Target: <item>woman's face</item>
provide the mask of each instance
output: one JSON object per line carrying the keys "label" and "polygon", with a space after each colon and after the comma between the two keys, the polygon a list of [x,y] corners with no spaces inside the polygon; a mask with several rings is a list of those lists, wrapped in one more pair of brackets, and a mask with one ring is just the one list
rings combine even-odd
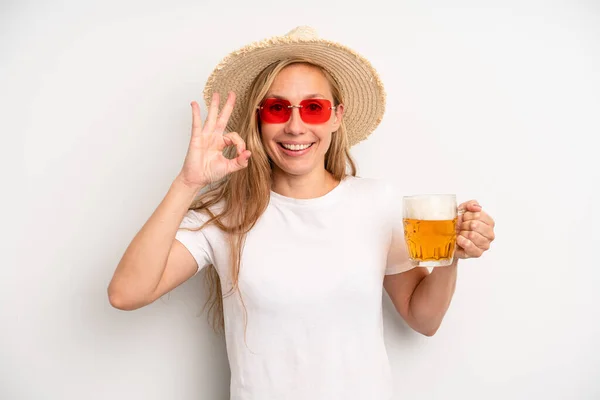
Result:
{"label": "woman's face", "polygon": [[[303,176],[324,171],[325,155],[331,143],[332,133],[339,128],[343,112],[343,106],[338,106],[323,123],[308,123],[302,120],[298,108],[293,108],[290,117],[286,122],[275,123],[260,121],[262,143],[274,165],[274,174],[282,173],[295,176]],[[293,64],[284,68],[275,79],[265,98],[277,98],[289,101],[293,105],[299,105],[302,100],[309,99],[326,99],[335,105],[328,80],[318,68],[304,64]]]}

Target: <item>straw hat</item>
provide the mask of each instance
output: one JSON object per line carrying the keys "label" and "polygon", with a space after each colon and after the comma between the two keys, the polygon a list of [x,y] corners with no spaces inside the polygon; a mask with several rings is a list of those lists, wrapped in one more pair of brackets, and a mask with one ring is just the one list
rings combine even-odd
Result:
{"label": "straw hat", "polygon": [[[236,104],[246,104],[249,88],[254,79],[264,68],[277,61],[295,56],[304,58],[321,66],[335,78],[341,87],[345,110],[344,116],[349,142],[351,146],[367,138],[381,122],[385,109],[385,92],[380,77],[369,61],[351,49],[338,43],[319,38],[315,30],[307,26],[299,26],[283,36],[277,36],[253,43],[229,54],[220,62],[208,78],[204,91],[204,99],[208,107],[214,91],[224,94],[234,90],[237,97]],[[235,106],[226,129],[230,131],[236,126],[241,116],[240,108]],[[225,96],[221,96],[223,102]]]}

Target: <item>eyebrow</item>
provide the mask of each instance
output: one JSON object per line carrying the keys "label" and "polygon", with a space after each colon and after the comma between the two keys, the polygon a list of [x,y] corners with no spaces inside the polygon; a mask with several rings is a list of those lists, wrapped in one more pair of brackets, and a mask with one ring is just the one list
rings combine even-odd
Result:
{"label": "eyebrow", "polygon": [[[304,97],[304,99],[321,98],[325,98],[327,97],[319,93],[313,93],[315,94],[311,94]],[[284,96],[279,95],[275,94],[267,94],[268,95],[265,97],[269,97],[279,99],[286,100],[288,99]]]}

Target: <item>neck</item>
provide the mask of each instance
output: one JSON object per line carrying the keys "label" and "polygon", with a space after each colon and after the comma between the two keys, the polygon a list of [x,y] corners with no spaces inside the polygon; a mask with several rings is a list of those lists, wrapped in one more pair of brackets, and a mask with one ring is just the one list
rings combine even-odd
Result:
{"label": "neck", "polygon": [[313,171],[309,174],[298,176],[289,174],[277,169],[273,169],[273,175],[272,190],[277,193],[283,196],[299,199],[307,199],[320,197],[325,195],[337,186],[339,182],[325,169]]}

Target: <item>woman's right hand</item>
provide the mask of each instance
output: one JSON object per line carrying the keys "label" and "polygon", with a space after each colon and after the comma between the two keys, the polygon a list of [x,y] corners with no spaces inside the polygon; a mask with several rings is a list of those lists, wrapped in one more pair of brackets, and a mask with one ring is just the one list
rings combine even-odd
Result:
{"label": "woman's right hand", "polygon": [[[191,138],[187,154],[179,177],[186,185],[199,189],[209,184],[219,180],[227,175],[247,167],[251,153],[247,150],[244,142],[237,132],[223,134],[235,103],[235,94],[230,92],[220,115],[217,114],[220,101],[218,93],[214,93],[206,121],[202,126],[199,104],[193,100],[191,104],[193,116]],[[232,159],[225,158],[222,151],[229,146],[235,146],[237,150],[237,157]]]}

